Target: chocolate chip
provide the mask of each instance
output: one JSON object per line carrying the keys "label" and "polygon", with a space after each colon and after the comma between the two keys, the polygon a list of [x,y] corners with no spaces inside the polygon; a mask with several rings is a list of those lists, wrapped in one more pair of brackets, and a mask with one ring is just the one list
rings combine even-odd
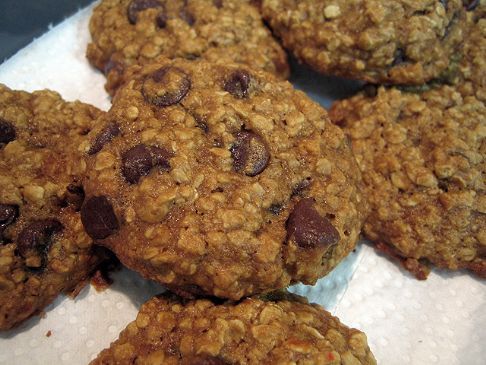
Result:
{"label": "chocolate chip", "polygon": [[223,6],[223,0],[213,0],[213,4],[216,8],[221,9]]}
{"label": "chocolate chip", "polygon": [[142,176],[148,175],[152,168],[157,167],[166,170],[170,169],[169,160],[171,156],[170,152],[163,148],[139,144],[122,154],[122,173],[126,180],[131,184],[137,183]]}
{"label": "chocolate chip", "polygon": [[118,125],[113,122],[107,125],[95,138],[88,152],[88,155],[92,155],[97,153],[102,150],[105,144],[109,142],[116,136],[120,134],[120,130]]}
{"label": "chocolate chip", "polygon": [[228,92],[234,96],[238,98],[247,98],[249,94],[248,90],[250,85],[251,77],[247,71],[243,70],[237,70],[230,75],[224,82],[224,90]]}
{"label": "chocolate chip", "polygon": [[481,0],[463,0],[463,4],[467,11],[471,11],[473,10],[479,5],[480,1]]}
{"label": "chocolate chip", "polygon": [[66,190],[64,201],[65,199],[65,206],[69,206],[67,205],[73,206],[76,211],[80,210],[83,203],[84,202],[85,194],[83,187],[74,183],[69,185],[68,186]]}
{"label": "chocolate chip", "polygon": [[446,10],[448,6],[448,0],[439,0],[439,1]]}
{"label": "chocolate chip", "polygon": [[3,231],[10,225],[15,222],[19,215],[19,208],[17,205],[5,204],[0,204],[0,242],[3,242]]}
{"label": "chocolate chip", "polygon": [[81,220],[86,231],[89,236],[94,239],[103,239],[113,234],[115,231],[119,229],[119,223],[111,204],[105,196],[93,196],[84,203],[81,209]]}
{"label": "chocolate chip", "polygon": [[3,144],[7,144],[12,141],[15,140],[16,136],[16,132],[15,128],[13,124],[5,120],[0,118],[0,145]]}
{"label": "chocolate chip", "polygon": [[258,135],[251,131],[241,131],[236,134],[236,139],[230,150],[233,160],[233,166],[236,171],[252,177],[261,173],[269,163],[270,155],[268,148],[264,140]]}
{"label": "chocolate chip", "polygon": [[275,215],[279,215],[282,210],[283,210],[283,206],[280,204],[273,204],[268,208],[271,213]]}
{"label": "chocolate chip", "polygon": [[20,232],[17,241],[17,247],[20,254],[25,258],[31,254],[45,256],[49,250],[52,240],[53,235],[62,231],[64,227],[57,219],[42,219],[41,220],[37,220],[30,223]]}
{"label": "chocolate chip", "polygon": [[127,15],[128,19],[131,24],[135,24],[137,21],[138,13],[147,9],[153,8],[157,8],[162,7],[162,4],[157,0],[132,0],[129,5],[127,11]]}
{"label": "chocolate chip", "polygon": [[158,14],[156,18],[156,23],[158,27],[162,29],[166,27],[167,25],[168,17],[165,12],[165,10],[161,10]]}
{"label": "chocolate chip", "polygon": [[180,18],[186,22],[189,26],[193,26],[195,22],[195,19],[193,15],[184,7],[180,12],[179,14]]}
{"label": "chocolate chip", "polygon": [[328,247],[337,244],[340,238],[339,232],[335,228],[328,219],[320,215],[314,207],[314,201],[310,198],[304,198],[296,204],[286,223],[287,231],[287,240],[294,240],[299,247],[304,248]]}
{"label": "chocolate chip", "polygon": [[392,67],[397,66],[406,62],[407,62],[407,58],[405,50],[402,48],[397,48],[395,51],[394,55],[394,59],[392,63]]}
{"label": "chocolate chip", "polygon": [[372,84],[366,84],[365,86],[364,84],[363,90],[366,96],[370,98],[376,97],[377,95],[378,89],[376,85]]}
{"label": "chocolate chip", "polygon": [[146,101],[160,107],[165,107],[179,103],[187,94],[191,88],[191,79],[189,75],[180,68],[172,66],[164,66],[145,78],[143,85],[142,92]]}

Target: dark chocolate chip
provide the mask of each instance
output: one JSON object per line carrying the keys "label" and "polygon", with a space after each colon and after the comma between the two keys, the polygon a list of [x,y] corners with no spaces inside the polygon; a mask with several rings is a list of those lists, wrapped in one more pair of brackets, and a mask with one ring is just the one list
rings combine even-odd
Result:
{"label": "dark chocolate chip", "polygon": [[114,137],[120,134],[120,130],[118,125],[113,122],[107,125],[95,138],[88,152],[89,156],[95,154],[102,150],[105,144],[110,142]]}
{"label": "dark chocolate chip", "polygon": [[402,48],[397,48],[395,51],[394,56],[393,63],[392,61],[392,66],[398,66],[408,61],[405,50]]}
{"label": "dark chocolate chip", "polygon": [[294,240],[299,247],[304,248],[328,247],[337,244],[340,238],[339,232],[335,228],[328,219],[320,215],[314,207],[314,201],[310,198],[304,198],[296,204],[286,223],[287,231],[287,240]]}
{"label": "dark chocolate chip", "polygon": [[465,8],[467,11],[471,11],[473,10],[479,5],[480,1],[481,0],[463,0],[463,4]]}
{"label": "dark chocolate chip", "polygon": [[119,227],[119,223],[111,204],[105,196],[94,196],[85,201],[81,209],[81,220],[86,231],[89,236],[94,239],[103,239],[113,234]]}
{"label": "dark chocolate chip", "polygon": [[73,206],[76,211],[80,210],[83,203],[84,202],[85,194],[83,187],[79,185],[73,183],[73,184],[68,185],[65,195],[65,203],[66,207],[68,205]]}
{"label": "dark chocolate chip", "polygon": [[0,118],[0,144],[7,144],[12,141],[15,140],[16,136],[16,132],[15,128],[13,124],[7,121]]}
{"label": "dark chocolate chip", "polygon": [[17,205],[5,204],[0,204],[0,242],[3,242],[3,238],[2,235],[4,230],[10,225],[15,222],[19,215],[19,208]]}
{"label": "dark chocolate chip", "polygon": [[191,87],[191,79],[189,75],[180,68],[172,66],[166,66],[159,69],[145,78],[142,88],[142,92],[146,101],[160,107],[165,107],[179,103],[187,94]]}
{"label": "dark chocolate chip", "polygon": [[123,65],[119,62],[112,59],[110,59],[105,65],[103,71],[105,76],[109,74],[112,70],[114,70],[119,74],[121,74],[123,70]]}
{"label": "dark chocolate chip", "polygon": [[166,14],[165,10],[161,10],[158,14],[156,18],[156,23],[159,28],[165,28],[167,25],[168,17]]}
{"label": "dark chocolate chip", "polygon": [[228,92],[234,96],[238,98],[247,98],[249,94],[248,90],[250,85],[251,77],[247,71],[243,70],[237,70],[230,75],[224,82],[224,90]]}
{"label": "dark chocolate chip", "polygon": [[122,154],[122,173],[126,180],[131,184],[137,183],[142,176],[148,175],[152,168],[157,167],[166,170],[170,169],[169,160],[172,154],[166,150],[166,149],[152,146],[148,146],[141,144],[139,144]]}
{"label": "dark chocolate chip", "polygon": [[195,22],[195,20],[194,16],[190,13],[186,7],[184,7],[179,13],[180,18],[186,22],[189,26],[193,26]]}
{"label": "dark chocolate chip", "polygon": [[248,176],[255,176],[261,173],[265,169],[269,162],[270,156],[269,150],[264,140],[258,135],[250,131],[244,131],[237,132],[235,141],[230,150],[233,160],[233,165],[235,170]]}
{"label": "dark chocolate chip", "polygon": [[127,9],[127,16],[131,24],[135,24],[137,21],[138,13],[145,10],[152,8],[157,8],[162,7],[162,4],[157,0],[132,0],[129,5]]}
{"label": "dark chocolate chip", "polygon": [[63,230],[63,226],[57,219],[40,219],[42,220],[37,220],[30,223],[20,232],[17,241],[17,247],[20,254],[25,258],[32,251],[37,254],[47,255],[51,244],[53,235]]}
{"label": "dark chocolate chip", "polygon": [[364,84],[363,90],[366,96],[370,98],[376,97],[377,96],[378,88],[376,85],[372,84],[366,84],[365,86]]}
{"label": "dark chocolate chip", "polygon": [[279,215],[283,208],[284,207],[280,204],[273,204],[268,208],[271,213],[275,215]]}
{"label": "dark chocolate chip", "polygon": [[223,0],[213,0],[213,4],[216,8],[221,9],[223,6]]}

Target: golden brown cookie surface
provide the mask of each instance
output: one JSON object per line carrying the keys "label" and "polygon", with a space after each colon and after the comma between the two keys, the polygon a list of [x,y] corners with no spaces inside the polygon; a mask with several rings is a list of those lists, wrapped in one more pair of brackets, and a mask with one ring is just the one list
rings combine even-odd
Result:
{"label": "golden brown cookie surface", "polygon": [[182,301],[174,297],[160,296],[152,299],[143,305],[135,321],[129,324],[116,341],[107,349],[101,352],[91,364],[131,364],[135,361],[145,364],[203,364],[207,365],[244,364],[370,364],[377,364],[367,344],[366,335],[358,330],[346,327],[335,317],[317,305],[308,304],[303,298],[295,297],[273,301],[250,298],[236,304],[215,304],[209,300]]}
{"label": "golden brown cookie surface", "polygon": [[49,91],[39,91],[32,93],[11,90],[0,84],[0,329],[11,328],[25,319],[40,312],[62,292],[70,292],[83,282],[94,269],[98,259],[92,252],[91,240],[84,232],[78,212],[84,195],[79,178],[86,166],[76,148],[94,125],[94,121],[101,113],[97,108],[78,102],[64,102],[57,93]]}
{"label": "golden brown cookie surface", "polygon": [[332,120],[343,128],[352,140],[352,147],[363,175],[367,197],[371,206],[371,213],[364,227],[365,234],[386,252],[399,257],[406,268],[423,280],[427,275],[427,268],[422,265],[429,262],[439,267],[454,270],[466,268],[482,277],[486,277],[486,106],[473,96],[463,96],[452,87],[444,86],[421,94],[406,93],[395,89],[380,88],[376,96],[368,96],[364,93],[350,99],[335,103],[330,113]]}
{"label": "golden brown cookie surface", "polygon": [[84,183],[87,196],[82,214],[87,232],[101,244],[113,250],[125,265],[174,289],[235,299],[287,286],[291,282],[313,283],[332,269],[355,247],[365,210],[359,188],[360,174],[343,133],[329,121],[326,111],[288,83],[276,81],[271,75],[235,65],[226,66],[185,60],[165,61],[142,68],[134,67],[132,80],[119,90],[103,125],[90,134],[90,143],[83,147],[89,156],[87,177]]}
{"label": "golden brown cookie surface", "polygon": [[455,57],[463,38],[464,16],[462,0],[437,1],[433,0],[421,0],[417,1],[399,0],[386,1],[376,0],[263,0],[262,11],[273,30],[282,40],[284,46],[293,52],[298,59],[320,72],[376,83],[409,84],[420,84],[442,75]]}
{"label": "golden brown cookie surface", "polygon": [[106,74],[108,81],[106,87],[110,94],[114,93],[119,86],[121,73],[126,66],[147,63],[159,56],[171,58],[179,57],[189,59],[203,58],[210,61],[223,63],[234,62],[246,64],[254,68],[270,72],[282,78],[288,77],[289,70],[285,53],[272,36],[269,30],[264,26],[258,10],[246,0],[188,0],[184,1],[174,0],[103,0],[94,11],[90,24],[93,41],[88,47],[87,56],[91,63]]}

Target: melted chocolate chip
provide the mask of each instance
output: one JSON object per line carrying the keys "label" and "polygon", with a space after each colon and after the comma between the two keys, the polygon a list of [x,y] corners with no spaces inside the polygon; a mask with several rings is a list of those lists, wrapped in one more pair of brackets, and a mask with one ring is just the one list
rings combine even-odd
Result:
{"label": "melted chocolate chip", "polygon": [[16,136],[16,132],[15,128],[13,124],[7,121],[0,118],[0,145],[5,144],[7,144],[12,141],[15,140]]}
{"label": "melted chocolate chip", "polygon": [[89,156],[95,154],[102,150],[105,144],[109,143],[114,137],[120,134],[120,130],[118,125],[113,122],[107,125],[94,139],[92,144],[88,152]]}
{"label": "melted chocolate chip", "polygon": [[328,247],[337,244],[340,238],[339,232],[335,228],[328,219],[320,215],[314,207],[314,201],[310,198],[304,198],[296,204],[286,223],[287,229],[287,240],[294,240],[299,247],[306,248]]}
{"label": "melted chocolate chip", "polygon": [[19,208],[17,205],[5,204],[0,204],[0,242],[3,242],[3,231],[10,225],[15,222],[19,215]]}
{"label": "melted chocolate chip", "polygon": [[233,160],[233,166],[236,171],[252,177],[261,173],[269,163],[270,155],[268,148],[264,140],[258,135],[251,131],[241,131],[236,134],[236,139],[230,150]]}
{"label": "melted chocolate chip", "polygon": [[392,66],[398,66],[408,61],[405,50],[402,48],[397,48],[395,51],[394,55],[394,59],[392,63]]}
{"label": "melted chocolate chip", "polygon": [[152,146],[148,146],[141,144],[139,144],[122,154],[122,173],[126,180],[131,184],[137,183],[142,176],[148,175],[152,168],[157,167],[166,170],[170,169],[169,158],[170,160],[171,154],[166,149]]}
{"label": "melted chocolate chip", "polygon": [[463,4],[465,8],[467,11],[471,11],[473,10],[479,5],[480,1],[481,0],[463,0]]}
{"label": "melted chocolate chip", "polygon": [[228,92],[234,96],[238,98],[247,98],[249,94],[248,90],[250,85],[251,77],[247,71],[243,70],[237,70],[230,75],[224,82],[224,90]]}
{"label": "melted chocolate chip", "polygon": [[137,21],[138,13],[145,10],[152,8],[157,8],[162,7],[162,4],[157,0],[132,0],[129,5],[127,9],[127,15],[128,19],[131,24],[135,24]]}
{"label": "melted chocolate chip", "polygon": [[213,0],[213,4],[216,8],[221,9],[223,6],[223,0]]}
{"label": "melted chocolate chip", "polygon": [[103,239],[113,234],[119,227],[119,223],[112,206],[105,196],[94,196],[85,201],[81,209],[81,220],[86,231],[89,236],[94,239]]}
{"label": "melted chocolate chip", "polygon": [[161,10],[158,14],[156,18],[156,23],[158,27],[162,29],[166,27],[167,25],[168,17],[165,12],[165,10]]}
{"label": "melted chocolate chip", "polygon": [[180,68],[172,66],[165,66],[150,74],[144,81],[142,89],[142,92],[146,101],[160,107],[165,107],[179,103],[187,94],[191,88],[191,79],[189,75]]}
{"label": "melted chocolate chip", "polygon": [[42,220],[37,220],[30,223],[20,232],[17,241],[17,247],[20,254],[25,258],[31,254],[39,254],[43,256],[43,261],[44,261],[51,244],[53,235],[62,231],[64,226],[56,219],[40,219]]}

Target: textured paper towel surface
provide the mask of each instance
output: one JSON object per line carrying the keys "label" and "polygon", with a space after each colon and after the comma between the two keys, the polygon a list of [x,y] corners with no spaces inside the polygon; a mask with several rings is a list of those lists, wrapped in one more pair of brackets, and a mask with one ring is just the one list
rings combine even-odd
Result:
{"label": "textured paper towel surface", "polygon": [[[299,285],[292,288],[294,292],[305,295],[312,301],[323,305],[341,318],[343,322],[366,332],[371,347],[380,364],[451,364],[484,365],[486,361],[486,284],[463,273],[455,274],[433,272],[427,282],[419,282],[373,251],[369,246],[362,245],[326,278],[319,281],[315,287]],[[45,318],[32,318],[17,329],[0,333],[0,364],[85,364],[117,337],[119,332],[134,318],[140,305],[153,295],[162,291],[162,287],[147,281],[129,270],[122,270],[114,275],[115,283],[106,291],[98,293],[91,287],[85,288],[75,300],[60,297],[47,309]],[[84,55],[89,36],[87,26],[92,7],[82,11],[50,31],[0,66],[0,81],[10,87],[30,91],[43,88],[50,88],[59,92],[68,100],[78,99],[107,110],[111,104],[103,88],[104,78],[89,66]],[[316,76],[297,66],[292,82],[327,107],[333,99],[343,97],[357,88],[353,82]],[[51,330],[51,337],[45,336]]]}

